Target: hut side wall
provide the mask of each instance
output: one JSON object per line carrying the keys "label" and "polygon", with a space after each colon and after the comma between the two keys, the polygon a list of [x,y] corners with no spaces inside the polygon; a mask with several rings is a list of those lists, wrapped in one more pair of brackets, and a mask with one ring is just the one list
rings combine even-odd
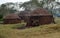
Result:
{"label": "hut side wall", "polygon": [[39,26],[39,17],[37,16],[32,16],[28,18],[27,21],[27,25],[25,26],[29,27],[34,26],[32,27],[37,26]]}
{"label": "hut side wall", "polygon": [[17,19],[5,19],[4,22],[4,24],[14,24],[22,22],[21,21]]}
{"label": "hut side wall", "polygon": [[40,24],[48,24],[53,23],[53,17],[51,16],[41,16],[40,19]]}
{"label": "hut side wall", "polygon": [[28,18],[30,19],[27,20],[27,25],[25,26],[31,27],[29,26],[34,26],[32,27],[41,25],[45,24],[49,24],[54,23],[54,21],[53,16],[35,16],[37,17],[32,16]]}

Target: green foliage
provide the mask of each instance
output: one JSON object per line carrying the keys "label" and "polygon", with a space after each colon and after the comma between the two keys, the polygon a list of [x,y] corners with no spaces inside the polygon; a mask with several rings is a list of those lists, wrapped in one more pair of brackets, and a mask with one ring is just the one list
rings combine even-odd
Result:
{"label": "green foliage", "polygon": [[60,5],[60,2],[55,2],[59,5]]}
{"label": "green foliage", "polygon": [[16,29],[25,29],[25,27],[26,29],[25,24],[17,24],[19,25],[15,25],[15,26],[11,28]]}
{"label": "green foliage", "polygon": [[4,18],[3,17],[3,15],[0,15],[0,19]]}
{"label": "green foliage", "polygon": [[6,8],[6,6],[7,5],[3,4],[1,6],[2,9]]}
{"label": "green foliage", "polygon": [[30,9],[36,7],[34,8],[38,7],[42,7],[43,9],[44,2],[42,1],[40,1],[40,3],[36,0],[30,0],[30,1],[22,3],[20,6],[20,7],[24,7],[24,8],[29,10]]}
{"label": "green foliage", "polygon": [[[39,7],[43,8],[46,3],[47,7],[45,8],[50,8],[48,6],[50,3],[56,1],[54,0],[41,0],[43,1],[35,0],[31,0],[27,2],[24,2],[24,3],[20,5],[20,7],[24,7],[25,9],[29,8],[29,9],[35,7],[33,6],[37,6],[34,8]],[[30,7],[30,6],[31,6],[32,7]]]}
{"label": "green foliage", "polygon": [[14,7],[9,8],[9,5],[12,5],[14,3],[5,3],[7,4],[2,4],[0,7],[0,15],[4,16],[11,13],[14,13],[18,10],[14,9]]}

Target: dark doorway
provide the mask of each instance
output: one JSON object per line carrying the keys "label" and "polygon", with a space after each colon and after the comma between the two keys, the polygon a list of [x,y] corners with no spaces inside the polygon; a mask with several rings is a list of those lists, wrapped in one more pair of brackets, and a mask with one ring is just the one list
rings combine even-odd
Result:
{"label": "dark doorway", "polygon": [[31,24],[34,28],[34,26],[39,26],[39,17],[38,16],[35,16],[31,17]]}

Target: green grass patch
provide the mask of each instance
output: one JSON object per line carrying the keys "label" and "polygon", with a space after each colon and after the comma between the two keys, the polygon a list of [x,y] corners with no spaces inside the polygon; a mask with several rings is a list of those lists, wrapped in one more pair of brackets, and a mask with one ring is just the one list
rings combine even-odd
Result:
{"label": "green grass patch", "polygon": [[[60,17],[59,19],[55,19],[56,23],[57,24],[53,24],[41,25],[37,27],[36,27],[27,28],[22,30],[19,28],[24,28],[26,24],[25,23],[15,24],[0,24],[0,38],[60,38]],[[17,30],[17,28],[18,28],[18,29]]]}

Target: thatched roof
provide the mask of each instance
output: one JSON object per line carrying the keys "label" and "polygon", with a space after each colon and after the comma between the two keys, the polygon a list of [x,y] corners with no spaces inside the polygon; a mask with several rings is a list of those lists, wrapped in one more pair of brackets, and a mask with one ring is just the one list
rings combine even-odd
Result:
{"label": "thatched roof", "polygon": [[42,16],[53,15],[51,14],[45,9],[41,8],[40,8],[36,8],[38,9],[33,10],[31,14],[31,16]]}
{"label": "thatched roof", "polygon": [[43,8],[38,8],[32,11],[21,11],[19,15],[20,16],[50,16],[48,15],[52,16],[53,15],[49,13],[48,10],[47,10]]}
{"label": "thatched roof", "polygon": [[5,19],[20,19],[18,15],[16,14],[9,14],[3,17]]}
{"label": "thatched roof", "polygon": [[24,16],[29,14],[30,13],[32,12],[30,11],[19,11],[21,12],[17,15],[22,16]]}

